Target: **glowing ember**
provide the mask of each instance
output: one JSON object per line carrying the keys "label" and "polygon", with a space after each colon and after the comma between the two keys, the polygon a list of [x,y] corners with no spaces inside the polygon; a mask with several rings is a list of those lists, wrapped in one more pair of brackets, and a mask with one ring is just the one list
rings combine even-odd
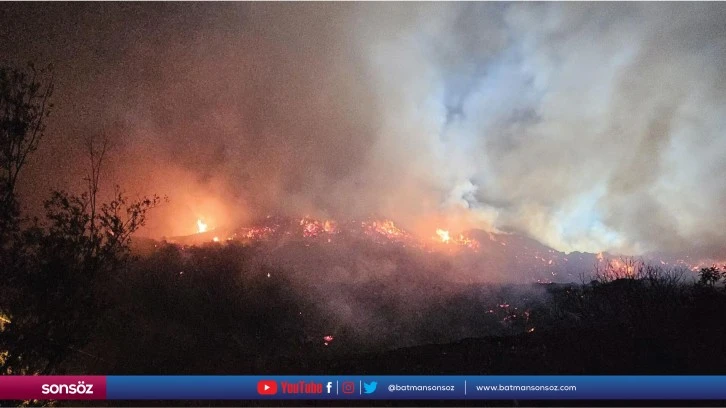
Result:
{"label": "glowing ember", "polygon": [[323,234],[336,234],[338,231],[335,222],[330,220],[326,220],[322,222],[309,217],[305,217],[300,220],[299,224],[303,229],[303,236],[307,238],[312,238],[317,237]]}
{"label": "glowing ember", "polygon": [[218,242],[221,240],[216,236],[214,237],[213,238],[213,242]]}
{"label": "glowing ember", "polygon": [[367,235],[376,236],[381,236],[390,241],[409,241],[410,237],[408,233],[399,228],[390,220],[385,220],[381,221],[362,222],[361,225]]}
{"label": "glowing ember", "polygon": [[381,222],[373,222],[373,226],[376,232],[391,237],[401,236],[404,235],[403,231],[396,227],[394,223],[389,220]]}
{"label": "glowing ember", "polygon": [[325,347],[326,346],[328,346],[334,339],[334,337],[330,335],[327,335],[323,337]]}
{"label": "glowing ember", "polygon": [[334,234],[338,232],[337,226],[335,222],[330,220],[326,220],[324,223],[323,228],[325,232]]}
{"label": "glowing ember", "polygon": [[459,245],[467,246],[471,249],[476,250],[479,248],[479,242],[473,239],[466,237],[462,234],[460,234],[458,240],[455,242]]}
{"label": "glowing ember", "polygon": [[479,247],[479,242],[464,235],[465,234],[460,234],[456,237],[452,237],[451,233],[447,230],[439,228],[435,230],[437,235],[438,236],[434,237],[435,240],[445,244],[452,244],[460,246],[465,246],[473,250],[477,250]]}
{"label": "glowing ember", "polygon": [[255,241],[266,239],[270,237],[276,230],[270,227],[253,227],[249,228],[245,228],[241,230],[241,236],[247,239]]}
{"label": "glowing ember", "polygon": [[197,222],[197,232],[199,233],[203,233],[207,231],[208,229],[208,227],[206,223],[205,223],[200,219],[198,219]]}

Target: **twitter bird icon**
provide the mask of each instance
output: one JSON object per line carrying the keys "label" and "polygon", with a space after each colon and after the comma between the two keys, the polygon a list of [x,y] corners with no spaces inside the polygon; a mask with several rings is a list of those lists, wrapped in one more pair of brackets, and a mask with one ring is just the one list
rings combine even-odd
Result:
{"label": "twitter bird icon", "polygon": [[375,392],[377,386],[377,382],[373,381],[369,383],[363,382],[363,390],[365,394],[371,394],[374,392]]}

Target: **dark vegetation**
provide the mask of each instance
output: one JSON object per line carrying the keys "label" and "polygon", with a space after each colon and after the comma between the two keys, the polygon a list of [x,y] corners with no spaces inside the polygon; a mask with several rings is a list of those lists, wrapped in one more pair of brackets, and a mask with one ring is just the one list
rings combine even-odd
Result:
{"label": "dark vegetation", "polygon": [[119,189],[110,201],[103,203],[97,201],[101,168],[110,142],[106,138],[88,138],[87,146],[90,165],[86,191],[80,195],[56,190],[45,203],[45,217],[29,219],[21,214],[16,192],[19,176],[30,155],[37,149],[45,133],[45,121],[53,107],[50,101],[53,89],[52,67],[39,70],[30,64],[27,69],[0,68],[0,266],[0,354],[0,369],[3,374],[63,373],[67,371],[66,361],[73,355],[81,352],[97,329],[110,305],[109,300],[117,274],[129,260],[131,235],[144,224],[147,211],[160,201],[156,196],[131,202]]}
{"label": "dark vegetation", "polygon": [[722,324],[726,303],[723,270],[717,266],[702,269],[697,281],[682,273],[631,261],[599,264],[587,282],[568,284],[493,286],[449,283],[432,273],[415,273],[426,268],[398,254],[395,262],[410,262],[406,272],[359,282],[322,281],[268,260],[266,247],[228,243],[190,247],[146,241],[143,256],[134,256],[130,238],[144,223],[149,211],[160,202],[156,196],[131,201],[119,189],[109,202],[97,202],[100,174],[110,141],[96,138],[87,143],[90,166],[86,191],[81,193],[53,192],[45,204],[46,216],[32,220],[21,213],[15,187],[24,164],[43,138],[53,87],[51,72],[30,67],[26,70],[0,69],[0,364],[2,374],[87,374],[342,373],[538,373],[637,374],[726,373],[726,325]]}
{"label": "dark vegetation", "polygon": [[463,374],[468,373],[493,374],[724,374],[726,365],[724,337],[726,330],[719,320],[726,307],[726,295],[723,288],[724,271],[716,266],[702,269],[696,282],[687,282],[680,273],[629,261],[634,270],[630,271],[625,267],[597,269],[594,280],[586,284],[546,285],[548,297],[531,311],[529,320],[537,329],[531,333],[466,339],[446,344],[417,346],[340,362],[334,368],[344,372],[353,370],[371,373]]}

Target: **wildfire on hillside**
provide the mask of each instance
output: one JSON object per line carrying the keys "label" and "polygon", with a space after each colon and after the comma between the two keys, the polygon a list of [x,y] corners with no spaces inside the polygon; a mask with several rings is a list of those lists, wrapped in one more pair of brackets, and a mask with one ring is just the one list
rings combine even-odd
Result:
{"label": "wildfire on hillside", "polygon": [[334,234],[338,232],[337,223],[331,220],[320,221],[315,219],[311,217],[306,216],[301,219],[299,223],[303,230],[302,232],[303,236],[309,238],[313,237],[317,237],[323,234]]}
{"label": "wildfire on hillside", "polygon": [[[320,219],[310,216],[306,216],[296,219],[268,216],[267,218],[248,226],[220,235],[221,230],[210,228],[203,218],[196,219],[197,234],[201,234],[216,231],[215,236],[206,238],[209,242],[237,241],[250,242],[263,242],[279,238],[309,240],[308,246],[314,241],[330,244],[337,241],[341,237],[367,236],[380,245],[399,245],[403,247],[433,252],[457,253],[462,249],[472,252],[479,252],[483,244],[468,233],[452,231],[442,226],[433,229],[433,234],[413,234],[389,219],[381,218],[371,218],[361,221],[350,220],[345,222],[340,222],[330,219]],[[561,271],[555,268],[565,268],[569,261],[568,256],[552,249],[540,248],[508,238],[506,234],[495,234],[488,231],[488,242],[509,253],[515,262],[526,263],[526,259],[534,259],[540,267],[549,268],[552,277],[556,277]],[[618,258],[601,252],[593,255],[596,262],[603,271],[608,270],[624,277],[638,275],[640,265],[627,258]],[[701,267],[713,265],[713,261],[683,259],[673,260],[654,258],[655,262],[665,267],[685,268],[697,272]],[[547,283],[552,281],[539,276],[535,281]]]}
{"label": "wildfire on hillside", "polygon": [[[450,233],[447,229],[439,228],[435,229],[436,235],[427,239],[423,239],[404,229],[389,219],[372,219],[342,223],[331,219],[319,219],[309,216],[304,216],[297,221],[269,216],[265,220],[236,230],[228,235],[223,239],[219,235],[208,238],[214,242],[239,240],[249,242],[256,242],[267,241],[276,236],[298,237],[302,239],[323,239],[328,243],[333,242],[335,236],[343,232],[349,235],[362,234],[372,238],[379,244],[399,244],[405,247],[423,249],[430,251],[441,250],[441,244],[445,244],[450,249],[461,247],[474,251],[478,250],[481,243],[463,233],[455,234]],[[200,217],[197,221],[197,235],[213,230]]]}

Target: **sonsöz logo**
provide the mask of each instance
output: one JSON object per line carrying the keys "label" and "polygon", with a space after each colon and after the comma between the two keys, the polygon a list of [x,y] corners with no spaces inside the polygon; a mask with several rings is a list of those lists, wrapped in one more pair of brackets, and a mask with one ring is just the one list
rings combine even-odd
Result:
{"label": "sons\u00f6z logo", "polygon": [[86,384],[85,381],[78,381],[78,384],[42,384],[41,390],[42,394],[47,395],[73,395],[77,394],[92,395],[93,393],[93,384]]}

